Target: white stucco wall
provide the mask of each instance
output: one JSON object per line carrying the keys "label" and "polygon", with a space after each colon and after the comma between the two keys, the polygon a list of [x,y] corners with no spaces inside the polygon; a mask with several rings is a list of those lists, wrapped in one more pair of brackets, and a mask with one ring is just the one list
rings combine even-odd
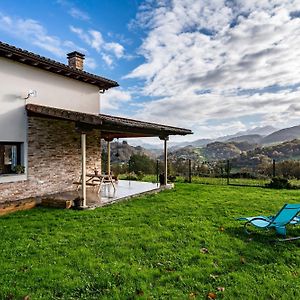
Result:
{"label": "white stucco wall", "polygon": [[95,86],[72,79],[20,63],[4,58],[0,58],[0,141],[9,141],[26,142],[26,112],[24,111],[25,101],[22,97],[26,95],[29,90],[37,90],[37,97],[30,97],[26,103],[31,103],[82,112],[96,114],[100,113],[99,89]]}

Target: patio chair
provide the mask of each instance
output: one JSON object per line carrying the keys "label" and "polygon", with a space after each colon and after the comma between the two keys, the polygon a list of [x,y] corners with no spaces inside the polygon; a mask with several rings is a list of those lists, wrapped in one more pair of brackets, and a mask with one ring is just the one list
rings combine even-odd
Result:
{"label": "patio chair", "polygon": [[[300,216],[298,216],[300,209],[300,204],[285,204],[278,212],[275,216],[271,216],[267,217],[266,216],[246,217],[241,217],[236,220],[247,221],[244,225],[245,231],[249,234],[247,230],[247,225],[252,225],[258,228],[263,229],[267,229],[274,228],[277,234],[281,235],[286,236],[286,225],[295,225],[300,224]],[[291,239],[296,239],[300,238],[299,237]]]}

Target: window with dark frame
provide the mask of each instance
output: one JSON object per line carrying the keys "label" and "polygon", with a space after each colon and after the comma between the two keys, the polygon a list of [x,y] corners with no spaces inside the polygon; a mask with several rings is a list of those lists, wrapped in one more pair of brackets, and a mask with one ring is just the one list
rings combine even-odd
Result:
{"label": "window with dark frame", "polygon": [[5,174],[13,174],[17,173],[17,166],[21,166],[21,147],[22,143],[12,142],[0,142],[0,176]]}

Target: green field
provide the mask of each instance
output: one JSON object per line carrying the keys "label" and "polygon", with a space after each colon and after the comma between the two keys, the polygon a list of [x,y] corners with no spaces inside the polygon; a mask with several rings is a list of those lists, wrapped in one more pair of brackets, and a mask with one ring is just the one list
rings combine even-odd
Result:
{"label": "green field", "polygon": [[[221,185],[177,184],[175,189],[154,195],[136,198],[129,202],[125,202],[91,211],[79,211],[37,208],[29,211],[18,212],[0,218],[0,243],[1,247],[0,270],[0,299],[41,299],[208,299],[208,293],[214,293],[218,299],[300,299],[300,282],[299,278],[300,254],[300,241],[288,242],[273,242],[276,238],[273,231],[254,234],[251,238],[244,234],[242,226],[235,218],[241,216],[267,214],[274,214],[285,202],[294,203],[299,202],[300,190],[274,190],[250,187],[241,187]],[[300,236],[300,226],[287,229],[290,236]]]}

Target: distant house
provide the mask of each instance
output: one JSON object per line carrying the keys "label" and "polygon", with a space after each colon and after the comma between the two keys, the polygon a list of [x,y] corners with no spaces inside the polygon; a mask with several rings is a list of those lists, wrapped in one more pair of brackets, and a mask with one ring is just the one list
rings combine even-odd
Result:
{"label": "distant house", "polygon": [[0,190],[0,202],[11,201],[75,189],[73,181],[81,175],[86,170],[101,169],[101,139],[108,141],[118,138],[157,136],[166,142],[169,135],[182,135],[191,134],[190,130],[100,114],[100,97],[106,90],[118,86],[117,82],[83,71],[84,55],[77,52],[68,53],[68,65],[63,64],[15,47],[0,42]]}

